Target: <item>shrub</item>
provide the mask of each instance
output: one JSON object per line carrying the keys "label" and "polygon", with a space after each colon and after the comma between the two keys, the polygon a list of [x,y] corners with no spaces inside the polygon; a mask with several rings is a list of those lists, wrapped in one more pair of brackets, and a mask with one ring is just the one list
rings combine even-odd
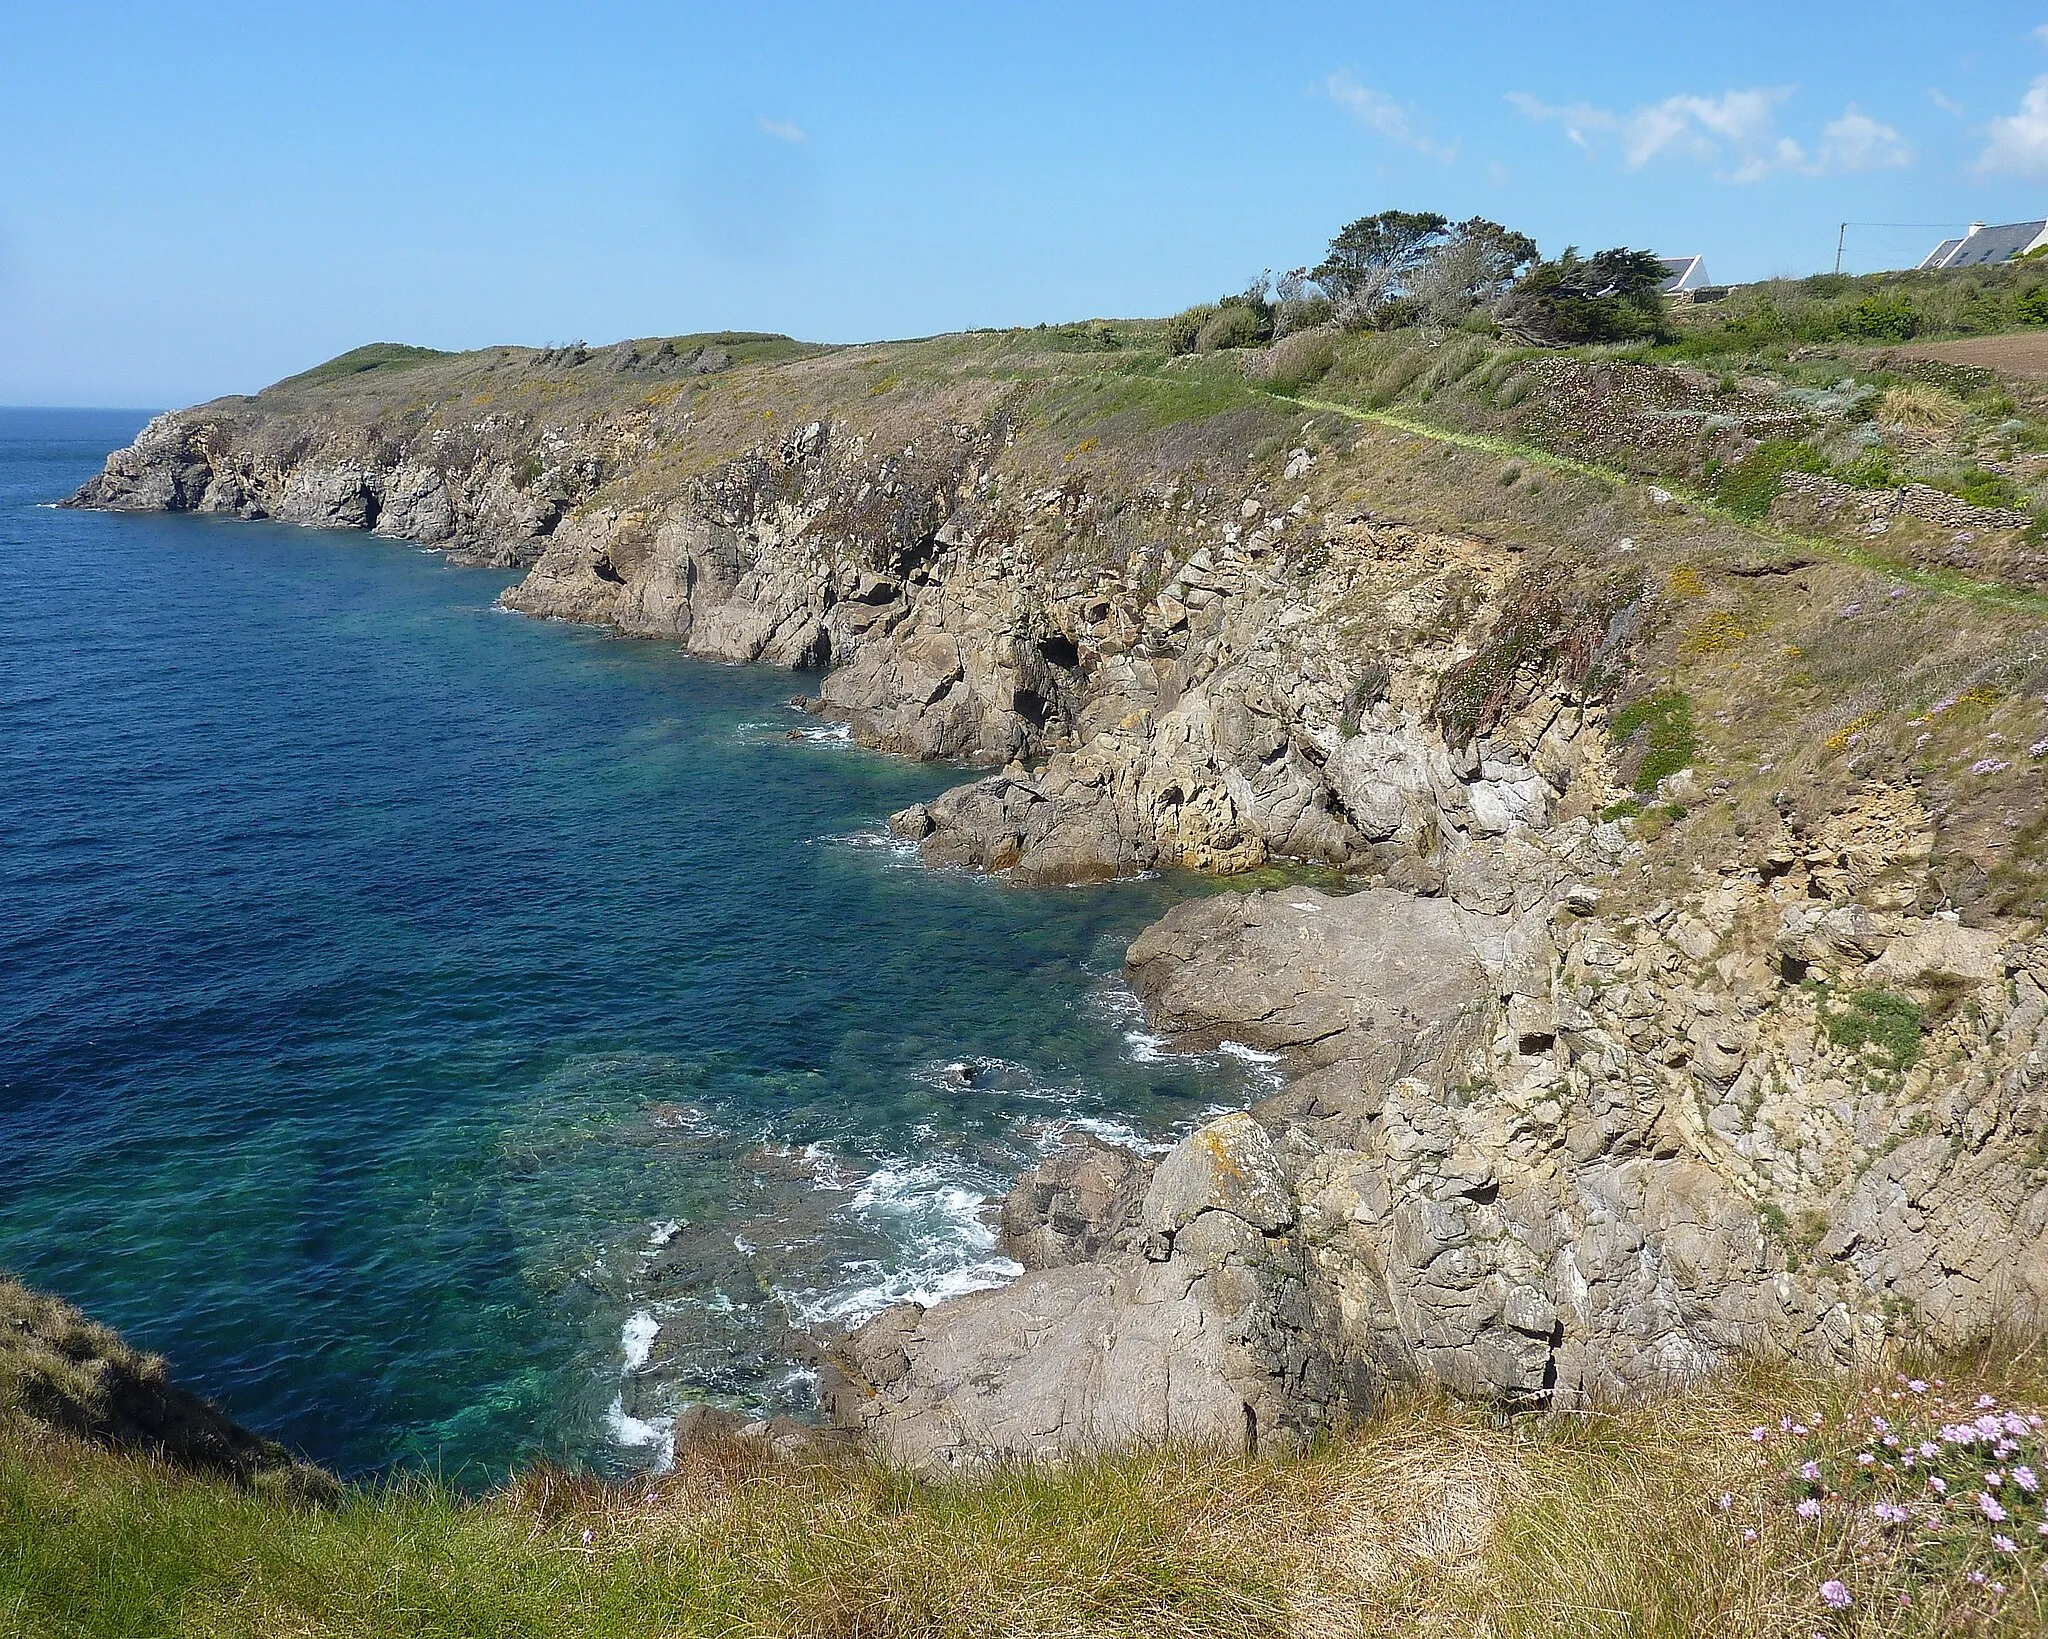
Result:
{"label": "shrub", "polygon": [[2024,324],[2048,324],[2048,283],[2038,283],[2029,286],[2016,296],[2013,304],[2016,317]]}
{"label": "shrub", "polygon": [[1329,323],[1334,315],[1334,304],[1326,297],[1304,296],[1298,298],[1281,300],[1276,304],[1274,330],[1276,337],[1283,338],[1294,333],[1315,329]]}
{"label": "shrub", "polygon": [[1202,304],[1188,309],[1167,320],[1164,331],[1164,344],[1168,356],[1183,355],[1195,351],[1197,339],[1203,327],[1219,311],[1214,304]]}
{"label": "shrub", "polygon": [[1766,516],[1788,470],[1822,474],[1829,470],[1827,461],[1816,449],[1802,441],[1766,440],[1744,458],[1724,468],[1714,477],[1711,487],[1715,497],[1732,515],[1751,522]]}
{"label": "shrub", "polygon": [[1335,359],[1334,337],[1328,329],[1290,333],[1261,353],[1250,355],[1246,361],[1246,375],[1279,392],[1291,392],[1306,384],[1319,380],[1333,367]]}
{"label": "shrub", "polygon": [[1502,300],[1495,314],[1503,334],[1526,345],[1561,346],[1665,338],[1667,320],[1660,286],[1667,273],[1655,253],[1617,247],[1583,259],[1569,246],[1560,258],[1535,265]]}
{"label": "shrub", "polygon": [[1842,328],[1846,334],[1865,340],[1888,342],[1901,342],[1912,339],[1919,331],[1919,319],[1910,297],[1902,293],[1880,293],[1867,297],[1856,305],[1843,317]]}
{"label": "shrub", "polygon": [[1926,1019],[1922,1009],[1909,998],[1887,990],[1864,987],[1843,998],[1829,998],[1820,1009],[1821,1024],[1830,1041],[1850,1052],[1859,1052],[1867,1045],[1875,1045],[1886,1055],[1892,1069],[1904,1072],[1920,1058]]}
{"label": "shrub", "polygon": [[1239,301],[1220,306],[1201,327],[1195,338],[1194,350],[1203,353],[1226,349],[1258,346],[1270,335],[1271,323],[1256,309]]}
{"label": "shrub", "polygon": [[1629,744],[1640,734],[1647,736],[1633,785],[1638,796],[1651,794],[1662,780],[1691,765],[1697,746],[1690,699],[1682,690],[1668,689],[1638,699],[1615,714],[1610,724],[1610,737],[1616,745]]}
{"label": "shrub", "polygon": [[1937,481],[1937,485],[1974,506],[1990,508],[2025,509],[2027,496],[2010,478],[1973,467],[1960,474]]}
{"label": "shrub", "polygon": [[1884,489],[1897,487],[1901,480],[1891,464],[1888,453],[1882,450],[1870,450],[1853,461],[1837,467],[1834,474],[1841,481],[1861,489]]}

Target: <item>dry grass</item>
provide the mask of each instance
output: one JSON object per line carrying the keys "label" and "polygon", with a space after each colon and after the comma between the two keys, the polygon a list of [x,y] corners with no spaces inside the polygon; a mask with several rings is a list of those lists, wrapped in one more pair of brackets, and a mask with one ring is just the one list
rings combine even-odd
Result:
{"label": "dry grass", "polygon": [[1958,396],[1937,386],[1914,382],[1907,382],[1887,389],[1879,403],[1876,416],[1880,424],[1914,433],[1940,435],[1950,433],[1962,425],[1968,416],[1968,408]]}
{"label": "dry grass", "polygon": [[[420,1484],[355,1494],[335,1507],[283,1509],[232,1487],[20,1428],[0,1438],[0,1634],[344,1635],[821,1636],[838,1639],[987,1635],[1018,1639],[1135,1635],[1392,1639],[1392,1635],[1625,1636],[2020,1634],[2048,1631],[2048,1583],[2032,1568],[2042,1549],[1987,1559],[1953,1534],[1944,1548],[1873,1534],[1863,1502],[1836,1498],[1814,1524],[1793,1513],[1799,1446],[1753,1441],[1752,1428],[1797,1420],[1852,1450],[1857,1413],[1892,1391],[1890,1378],[1865,1383],[1752,1368],[1656,1405],[1576,1418],[1508,1419],[1441,1402],[1413,1401],[1311,1454],[1244,1460],[1183,1448],[1080,1460],[1058,1469],[1015,1464],[941,1482],[897,1473],[849,1454],[792,1461],[732,1439],[691,1446],[668,1477],[628,1484],[536,1471],[498,1494],[466,1501]],[[1961,1406],[1983,1391],[2020,1407],[2048,1399],[2048,1369],[2034,1349],[1922,1367]],[[1820,1590],[1840,1577],[1852,1604],[1832,1611]]]}

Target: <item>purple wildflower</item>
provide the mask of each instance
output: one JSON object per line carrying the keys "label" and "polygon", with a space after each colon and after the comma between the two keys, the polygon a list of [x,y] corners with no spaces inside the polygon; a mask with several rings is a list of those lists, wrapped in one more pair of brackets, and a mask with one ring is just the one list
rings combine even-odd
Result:
{"label": "purple wildflower", "polygon": [[1907,1391],[1915,1395],[1923,1395],[1927,1392],[1928,1386],[1924,1380],[1912,1379],[1906,1383]]}
{"label": "purple wildflower", "polygon": [[1799,1473],[1801,1478],[1810,1482],[1818,1482],[1822,1477],[1821,1469],[1817,1461],[1809,1459],[1800,1466]]}
{"label": "purple wildflower", "polygon": [[1919,1448],[1919,1453],[1922,1457],[1930,1459],[1937,1458],[1940,1454],[1939,1447],[1931,1442],[1922,1442]]}
{"label": "purple wildflower", "polygon": [[1821,1585],[1820,1592],[1822,1598],[1829,1608],[1835,1610],[1843,1610],[1849,1608],[1852,1603],[1852,1597],[1846,1586],[1838,1579],[1830,1579]]}
{"label": "purple wildflower", "polygon": [[2011,1537],[2001,1534],[1994,1534],[1990,1539],[1993,1547],[2001,1552],[2009,1553],[2016,1552],[2018,1545]]}
{"label": "purple wildflower", "polygon": [[2031,1496],[2036,1494],[2038,1489],[2038,1479],[2034,1470],[2030,1466],[2022,1465],[2013,1469],[2012,1478],[2019,1489]]}
{"label": "purple wildflower", "polygon": [[2009,769],[2009,763],[1988,757],[1979,760],[1971,766],[1971,774],[1985,776],[2003,772]]}
{"label": "purple wildflower", "polygon": [[1717,1504],[1719,1510],[1725,1512],[1732,1508],[1733,1499],[1731,1494],[1725,1492],[1720,1495]]}
{"label": "purple wildflower", "polygon": [[1947,1495],[1948,1487],[1945,1481],[1938,1475],[1930,1475],[1928,1482],[1929,1487],[1938,1495]]}
{"label": "purple wildflower", "polygon": [[1987,1393],[1979,1395],[1974,1403],[1976,1410],[1987,1410],[1993,1408],[1998,1404],[1995,1397]]}
{"label": "purple wildflower", "polygon": [[586,1545],[592,1544],[594,1538],[594,1531],[589,1528],[585,1528],[582,1532],[581,1540]]}
{"label": "purple wildflower", "polygon": [[1880,1502],[1873,1506],[1871,1511],[1874,1517],[1884,1524],[1895,1524],[1904,1523],[1909,1517],[1908,1510],[1896,1503]]}
{"label": "purple wildflower", "polygon": [[1980,1511],[1986,1519],[1994,1523],[2004,1523],[2008,1518],[2007,1511],[1988,1493],[1980,1492],[1976,1499]]}
{"label": "purple wildflower", "polygon": [[1808,1521],[1817,1520],[1821,1514],[1821,1504],[1817,1499],[1807,1498],[1798,1503],[1795,1510],[1799,1517]]}
{"label": "purple wildflower", "polygon": [[1752,1429],[1749,1437],[1756,1443],[1763,1443],[1767,1437],[1767,1430],[1760,1426]]}
{"label": "purple wildflower", "polygon": [[[1758,1533],[1752,1528],[1745,1528],[1740,1535],[1745,1544],[1754,1544],[1758,1539]],[[2048,1526],[2043,1526],[2043,1534],[2048,1536]]]}

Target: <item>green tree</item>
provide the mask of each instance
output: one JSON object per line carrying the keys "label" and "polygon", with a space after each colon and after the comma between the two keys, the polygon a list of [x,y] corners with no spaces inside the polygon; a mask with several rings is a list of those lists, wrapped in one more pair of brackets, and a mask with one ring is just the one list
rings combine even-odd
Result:
{"label": "green tree", "polygon": [[1368,326],[1382,307],[1407,295],[1409,278],[1450,235],[1449,219],[1433,212],[1385,211],[1350,222],[1330,243],[1328,255],[1309,275],[1330,297],[1342,322]]}
{"label": "green tree", "polygon": [[1655,253],[1616,247],[1583,259],[1569,246],[1560,258],[1535,264],[1496,305],[1495,317],[1505,335],[1529,345],[1560,346],[1661,337],[1667,328],[1660,286],[1668,273]]}

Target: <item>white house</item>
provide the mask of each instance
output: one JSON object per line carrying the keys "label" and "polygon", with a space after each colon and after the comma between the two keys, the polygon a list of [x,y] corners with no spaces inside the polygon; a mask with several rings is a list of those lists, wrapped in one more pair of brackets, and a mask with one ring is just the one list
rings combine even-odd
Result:
{"label": "white house", "polygon": [[1660,286],[1660,292],[1667,295],[1688,293],[1711,284],[1701,255],[1659,257],[1660,261],[1666,271],[1667,276]]}
{"label": "white house", "polygon": [[1942,241],[1918,266],[1922,271],[2007,262],[2048,245],[2048,220],[2036,220],[1989,227],[1981,222],[1972,223],[1964,237]]}

